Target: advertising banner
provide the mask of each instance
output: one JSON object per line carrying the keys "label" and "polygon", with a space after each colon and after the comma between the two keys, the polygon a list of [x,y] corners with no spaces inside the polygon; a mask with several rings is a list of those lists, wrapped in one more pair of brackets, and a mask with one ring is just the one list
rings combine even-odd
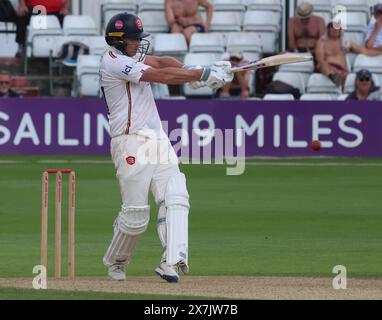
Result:
{"label": "advertising banner", "polygon": [[[214,158],[219,151],[227,155],[228,149],[247,157],[285,157],[308,156],[361,157],[382,157],[382,102],[349,102],[327,101],[318,102],[294,101],[282,102],[278,101],[204,100],[158,100],[157,104],[164,128],[168,134],[179,156],[193,158],[201,150],[209,150]],[[0,99],[0,154],[53,154],[109,155],[110,140],[106,105],[103,100],[97,99]],[[311,150],[310,144],[313,140],[320,140],[322,148],[318,151]]]}

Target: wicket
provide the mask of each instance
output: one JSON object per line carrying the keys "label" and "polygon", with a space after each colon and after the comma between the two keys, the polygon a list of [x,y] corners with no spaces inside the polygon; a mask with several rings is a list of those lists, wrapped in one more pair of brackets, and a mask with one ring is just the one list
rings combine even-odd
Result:
{"label": "wicket", "polygon": [[42,216],[41,239],[41,264],[47,269],[48,247],[48,204],[49,182],[49,174],[56,174],[55,205],[55,279],[61,279],[61,227],[62,195],[62,174],[69,174],[69,205],[68,203],[69,210],[68,214],[69,218],[68,227],[68,275],[69,279],[75,279],[75,269],[74,258],[75,254],[74,243],[75,242],[74,235],[75,213],[75,194],[76,180],[75,171],[71,170],[66,170],[51,169],[43,171],[42,175]]}

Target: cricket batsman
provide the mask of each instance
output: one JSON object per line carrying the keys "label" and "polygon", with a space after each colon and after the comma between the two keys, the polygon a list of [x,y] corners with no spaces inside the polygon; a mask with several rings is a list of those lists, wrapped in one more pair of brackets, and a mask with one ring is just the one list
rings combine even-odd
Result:
{"label": "cricket batsman", "polygon": [[114,235],[103,259],[104,264],[108,267],[108,274],[111,279],[121,281],[126,279],[125,271],[140,236],[146,231],[150,217],[150,207],[148,203],[148,195],[151,190],[159,209],[157,223],[157,230],[163,249],[161,261],[155,271],[160,277],[169,282],[178,282],[180,273],[187,274],[189,270],[188,259],[188,215],[190,207],[185,176],[179,169],[177,157],[162,127],[161,122],[153,96],[150,83],[155,82],[167,84],[181,84],[188,83],[195,88],[206,86],[216,89],[233,80],[230,62],[220,61],[209,67],[200,67],[188,68],[172,57],[160,57],[146,55],[150,44],[145,38],[150,35],[144,31],[140,18],[130,13],[122,13],[114,16],[107,25],[105,38],[109,47],[102,58],[100,70],[100,84],[108,109],[111,138],[111,154],[120,188],[122,203],[121,209],[114,223]]}

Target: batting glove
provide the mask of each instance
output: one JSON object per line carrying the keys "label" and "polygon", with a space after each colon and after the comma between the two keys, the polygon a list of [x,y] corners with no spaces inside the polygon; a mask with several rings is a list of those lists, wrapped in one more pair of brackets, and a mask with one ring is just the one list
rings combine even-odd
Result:
{"label": "batting glove", "polygon": [[205,81],[207,86],[213,89],[217,89],[223,87],[227,83],[231,82],[233,79],[233,73],[231,69],[231,63],[227,61],[218,61],[212,66],[204,69],[203,73],[199,81]]}

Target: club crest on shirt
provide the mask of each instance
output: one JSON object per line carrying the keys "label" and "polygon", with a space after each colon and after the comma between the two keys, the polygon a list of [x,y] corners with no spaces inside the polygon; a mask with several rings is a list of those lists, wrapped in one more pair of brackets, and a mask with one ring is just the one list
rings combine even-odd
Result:
{"label": "club crest on shirt", "polygon": [[135,164],[135,157],[131,156],[127,157],[126,160],[127,164],[131,166]]}

